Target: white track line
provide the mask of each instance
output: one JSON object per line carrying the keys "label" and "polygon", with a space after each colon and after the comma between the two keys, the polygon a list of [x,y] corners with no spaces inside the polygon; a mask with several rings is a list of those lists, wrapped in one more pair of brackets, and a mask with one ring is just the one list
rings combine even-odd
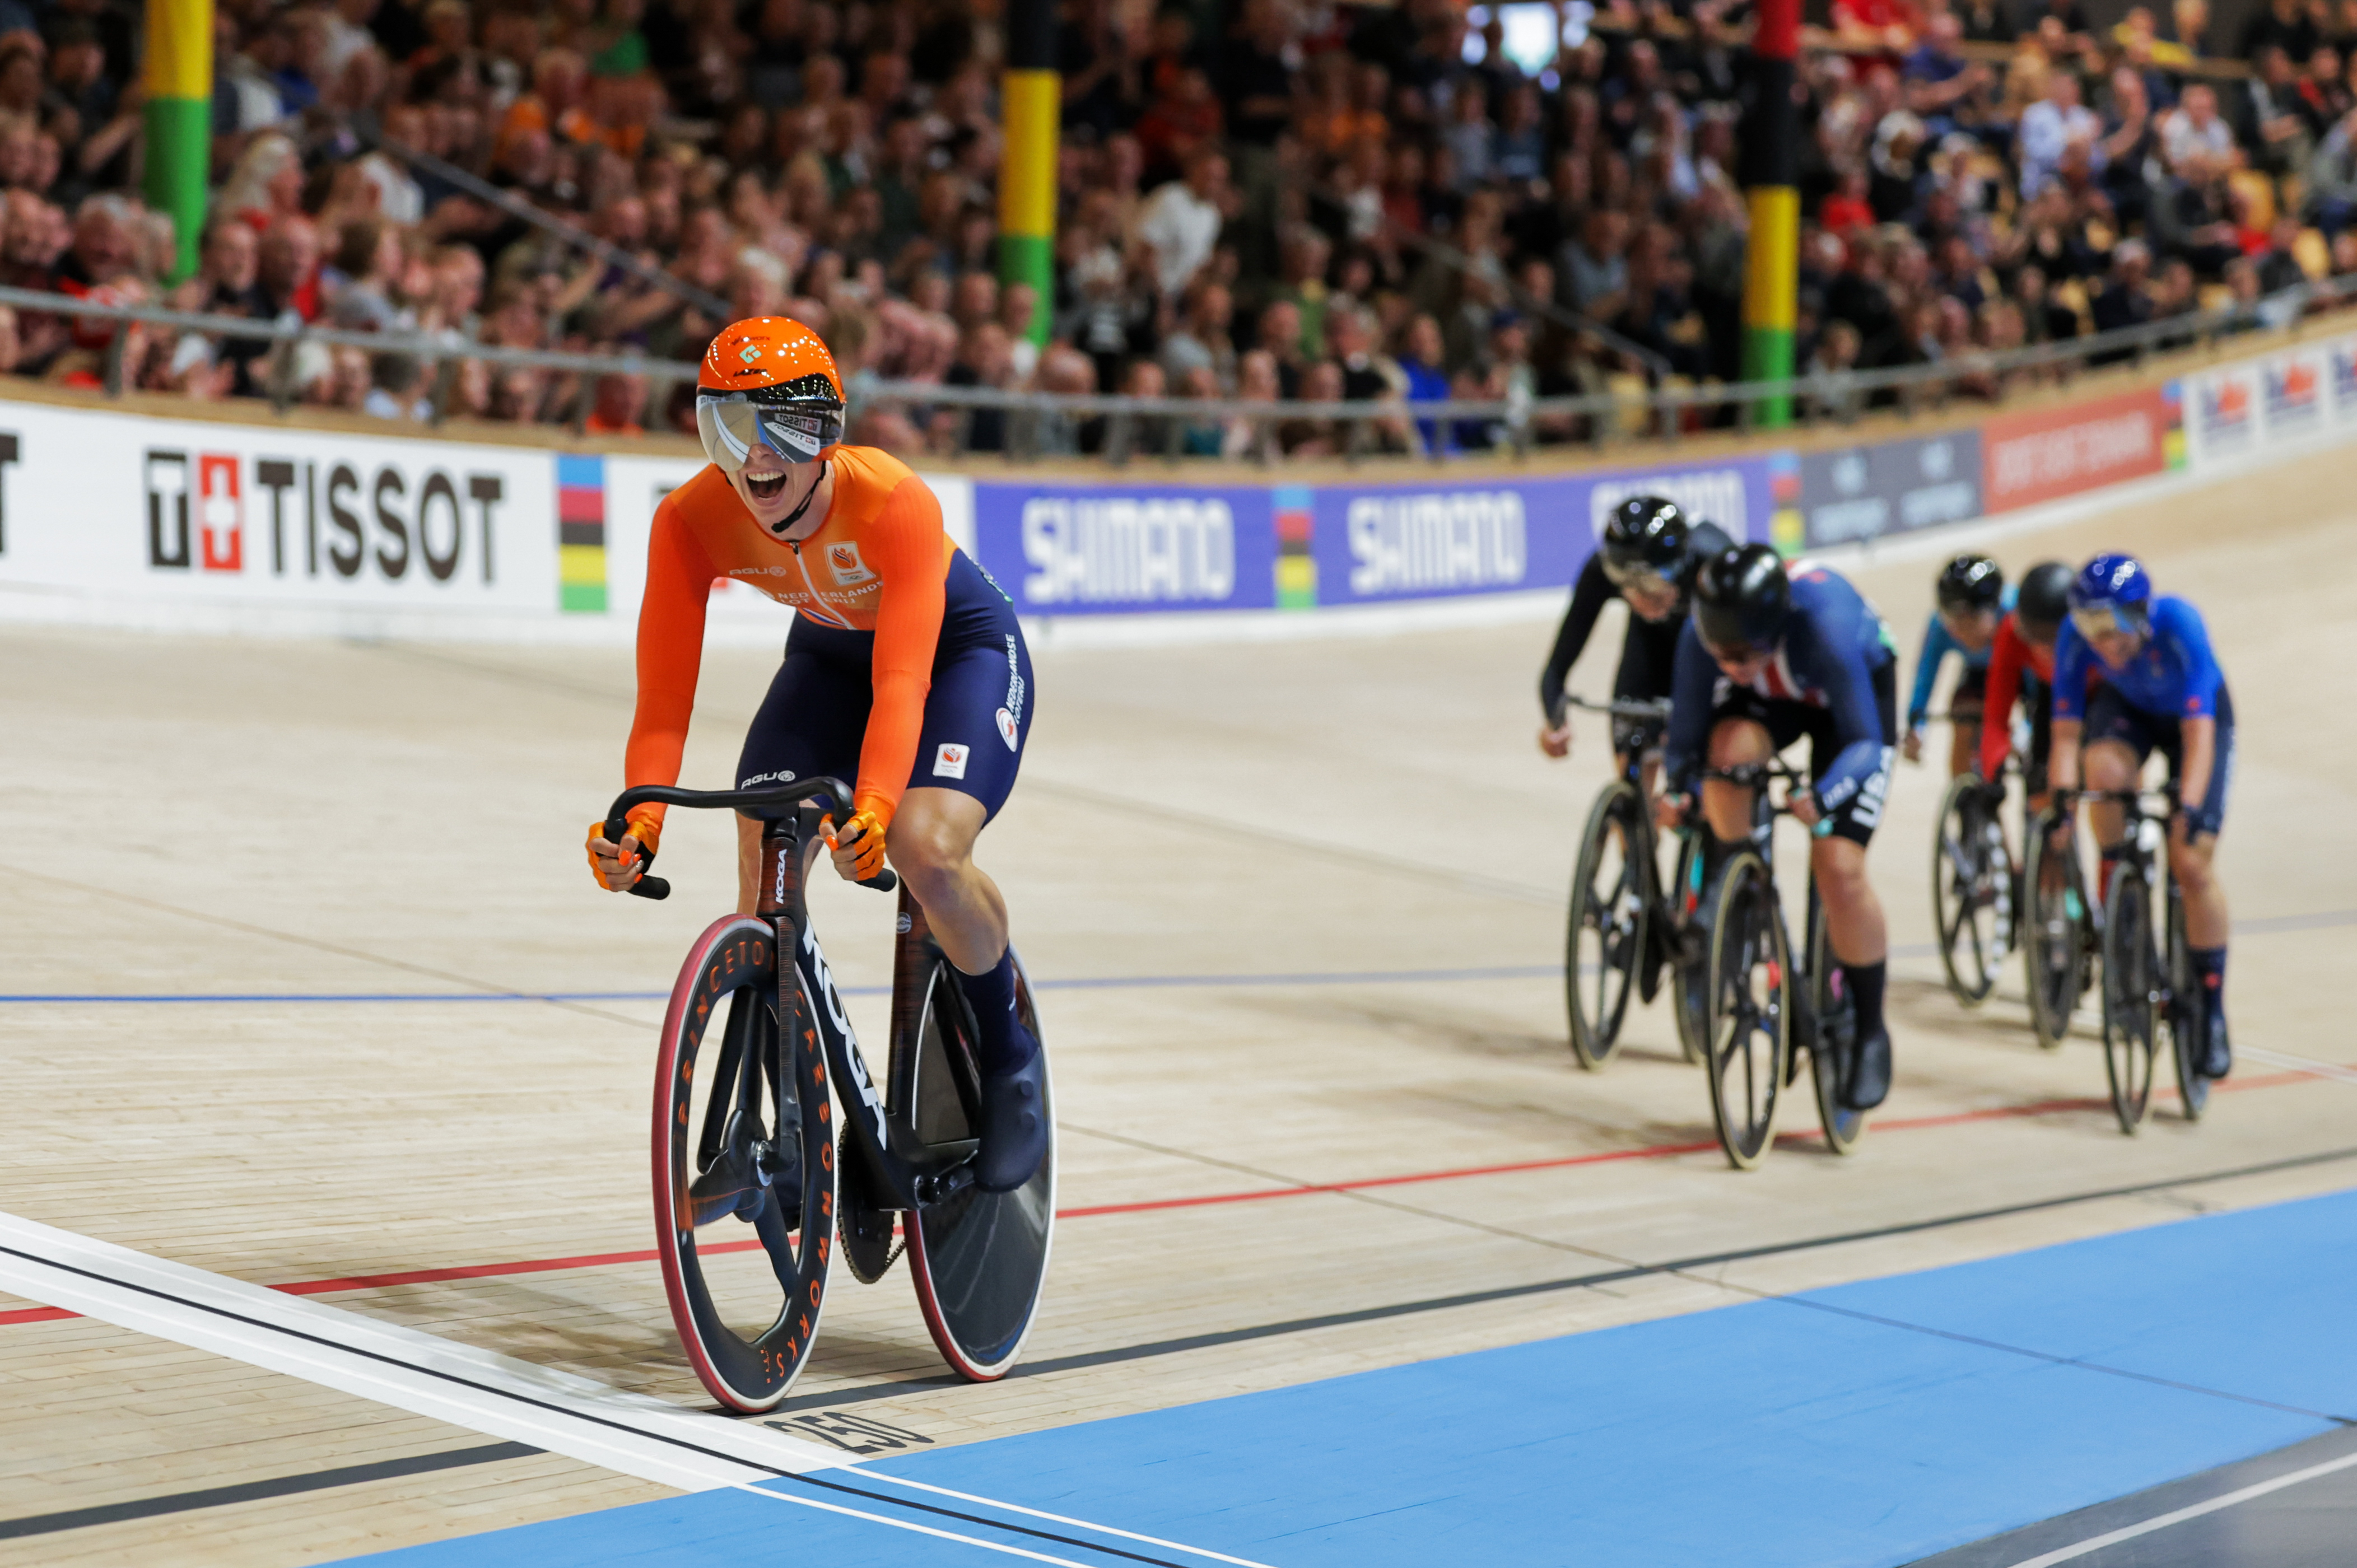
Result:
{"label": "white track line", "polygon": [[2016,1563],[2011,1568],[2046,1568],[2099,1551],[2104,1547],[2169,1528],[2176,1524],[2330,1474],[2357,1466],[2357,1454],[2352,1454],[2240,1489]]}
{"label": "white track line", "polygon": [[[552,1369],[0,1212],[0,1290],[117,1326],[684,1491],[728,1488],[1067,1568],[1087,1568],[1068,1559],[759,1485],[815,1471],[856,1468],[857,1459],[758,1424],[724,1419]],[[1024,1515],[1249,1568],[1267,1565],[1084,1520],[860,1469],[862,1478],[884,1478],[1010,1514]]]}
{"label": "white track line", "polygon": [[2347,1066],[2258,1047],[2238,1047],[2238,1054],[2255,1060],[2305,1072],[2312,1076],[2357,1084],[2357,1070]]}
{"label": "white track line", "polygon": [[844,1466],[849,1457],[755,1424],[728,1421],[593,1381],[5,1214],[0,1214],[0,1289],[103,1321],[666,1486],[700,1490]]}
{"label": "white track line", "polygon": [[862,1478],[884,1481],[1060,1524],[1083,1528],[1115,1537],[1157,1546],[1246,1568],[1272,1568],[1269,1564],[1229,1555],[1146,1534],[1129,1531],[909,1479],[882,1470],[862,1470]]}
{"label": "white track line", "polygon": [[[892,1526],[992,1551],[1069,1568],[1093,1568],[1091,1564],[936,1528],[914,1523],[748,1484],[739,1484],[737,1488],[769,1500],[791,1503]],[[1009,1507],[988,1499],[975,1499],[1001,1509]],[[1087,1528],[1103,1530],[1105,1527],[1091,1526]],[[1106,1530],[1114,1535],[1126,1532]]]}

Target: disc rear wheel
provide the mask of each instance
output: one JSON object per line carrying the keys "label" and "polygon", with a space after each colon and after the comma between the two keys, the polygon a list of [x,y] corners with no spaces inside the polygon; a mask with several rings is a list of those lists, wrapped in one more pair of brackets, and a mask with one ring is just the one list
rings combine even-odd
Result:
{"label": "disc rear wheel", "polygon": [[1791,1046],[1790,957],[1786,935],[1767,867],[1756,853],[1747,850],[1732,857],[1723,868],[1716,898],[1709,954],[1708,1078],[1716,1129],[1726,1156],[1738,1170],[1755,1167],[1771,1141],[1774,1116]]}
{"label": "disc rear wheel", "polygon": [[1845,1156],[1854,1151],[1866,1134],[1869,1114],[1841,1104],[1840,1094],[1857,1042],[1856,1010],[1831,950],[1825,911],[1813,900],[1809,955],[1809,980],[1816,1034],[1812,1053],[1812,1081],[1820,1121],[1829,1151]]}
{"label": "disc rear wheel", "polygon": [[[1017,1362],[1040,1298],[1051,1247],[1056,1192],[1052,1088],[1041,1107],[1050,1124],[1050,1146],[1039,1169],[1022,1187],[998,1194],[973,1187],[903,1218],[909,1260],[927,1327],[944,1359],[964,1379],[983,1382],[1005,1376]],[[931,963],[912,1039],[895,1040],[895,1051],[914,1047],[914,1060],[895,1065],[895,1088],[914,1097],[909,1114],[919,1142],[942,1157],[962,1157],[977,1140],[981,1088],[969,1014],[945,959]],[[1028,981],[1017,961],[1017,1011],[1024,1025],[1045,1050]]]}
{"label": "disc rear wheel", "polygon": [[2168,892],[2168,971],[2170,996],[2166,1021],[2183,1116],[2189,1121],[2200,1121],[2205,1111],[2211,1084],[2199,1069],[2207,1045],[2207,993],[2193,969],[2184,931],[2182,900],[2172,880]]}
{"label": "disc rear wheel", "polygon": [[1642,808],[1637,791],[1624,780],[1608,787],[1598,798],[1587,823],[1571,890],[1566,952],[1566,983],[1573,1049],[1581,1067],[1599,1069],[1616,1051],[1649,934],[1650,890],[1646,885],[1643,828],[1636,818]]}
{"label": "disc rear wheel", "polygon": [[[673,993],[658,1053],[651,1156],[659,1250],[671,1310],[689,1362],[712,1395],[733,1412],[763,1412],[782,1400],[808,1359],[823,1306],[834,1223],[835,1168],[826,1073],[798,983],[787,987],[787,1018],[780,1019],[775,933],[765,920],[736,915],[714,923],[691,950]],[[707,1038],[714,1019],[725,1019],[716,1042]]]}
{"label": "disc rear wheel", "polygon": [[2028,907],[2023,948],[2026,981],[2034,1031],[2041,1048],[2058,1049],[2066,1039],[2081,990],[2080,976],[2083,962],[2083,895],[2073,840],[2066,832],[2057,844],[2058,818],[2050,812],[2040,814],[2027,839],[2022,894]]}
{"label": "disc rear wheel", "polygon": [[2106,905],[2103,943],[2103,1033],[2108,1084],[2116,1118],[2124,1133],[2136,1133],[2148,1108],[2156,1056],[2162,1027],[2162,1011],[2148,891],[2141,873],[2124,865],[2115,875],[2114,889]]}

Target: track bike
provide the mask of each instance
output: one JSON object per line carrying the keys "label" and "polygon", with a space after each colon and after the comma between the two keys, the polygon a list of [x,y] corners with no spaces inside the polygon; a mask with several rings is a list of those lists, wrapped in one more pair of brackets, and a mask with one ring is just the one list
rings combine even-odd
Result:
{"label": "track bike", "polygon": [[[1806,949],[1796,965],[1773,866],[1773,823],[1809,780],[1780,760],[1705,770],[1705,774],[1753,790],[1754,835],[1725,861],[1712,885],[1702,912],[1708,924],[1708,1083],[1717,1134],[1729,1163],[1738,1169],[1754,1168],[1770,1144],[1780,1091],[1798,1077],[1800,1051],[1807,1051],[1819,1118],[1829,1150],[1845,1156],[1854,1151],[1867,1131],[1867,1113],[1842,1106],[1838,1099],[1857,1041],[1856,1010],[1831,951],[1827,918],[1812,873],[1807,896]],[[1769,783],[1783,783],[1784,798],[1770,801]]]}
{"label": "track bike", "polygon": [[[1037,1173],[1019,1189],[991,1194],[974,1185],[982,1088],[972,1015],[917,903],[899,888],[888,1071],[879,1095],[810,922],[803,879],[823,815],[849,819],[850,792],[839,780],[824,778],[753,789],[713,791],[640,786],[616,798],[603,832],[618,843],[637,804],[737,811],[763,819],[758,914],[721,917],[691,947],[671,996],[659,1045],[652,1124],[653,1186],[661,1261],[672,1315],[691,1365],[712,1395],[732,1412],[774,1409],[807,1363],[818,1330],[834,1245],[862,1283],[880,1280],[905,1246],[923,1319],[941,1355],[962,1378],[991,1381],[1014,1367],[1039,1302],[1053,1235],[1054,1142]],[[1040,1039],[1031,985],[1017,961],[1017,1010],[1024,1026]],[[663,879],[642,875],[630,892],[659,900],[671,892]],[[752,1227],[752,1243],[713,1233],[730,1219]],[[861,885],[890,893],[898,881],[888,869]],[[722,1020],[716,1051],[705,1048],[714,1020]],[[843,1110],[839,1133],[829,1083]]]}
{"label": "track bike", "polygon": [[1931,880],[1935,929],[1947,985],[1959,1003],[1976,1007],[1989,996],[2017,939],[2016,868],[2001,820],[2004,780],[2019,771],[2018,759],[2009,757],[1995,789],[1970,772],[1951,779],[1936,822]]}
{"label": "track bike", "polygon": [[2078,1003],[2093,985],[2093,960],[2101,945],[2101,909],[2090,897],[2068,807],[2059,799],[2033,818],[2025,830],[2022,886],[2023,936],[2021,944],[2033,1030],[2041,1047],[2053,1051],[2064,1044]]}
{"label": "track bike", "polygon": [[[2124,1133],[2136,1133],[2148,1109],[2157,1058],[2166,1049],[2174,1070],[2185,1119],[2198,1121],[2206,1108],[2210,1082],[2198,1071],[2206,1036],[2206,993],[2192,966],[2185,934],[2182,892],[2166,865],[2167,826],[2179,806],[2179,794],[2173,783],[2157,790],[2080,791],[2081,800],[2115,802],[2124,809],[2124,837],[2101,904],[2102,1029],[2112,1105]],[[2161,930],[2155,932],[2154,899],[2157,893],[2164,909]],[[2164,804],[2158,813],[2148,808],[2154,799]]]}
{"label": "track bike", "polygon": [[[1574,1054],[1583,1069],[1600,1069],[1616,1053],[1632,987],[1645,1003],[1652,999],[1664,964],[1681,972],[1695,961],[1685,952],[1690,918],[1700,902],[1702,865],[1695,829],[1680,829],[1675,870],[1665,887],[1659,871],[1658,842],[1643,774],[1646,758],[1632,749],[1620,773],[1596,799],[1583,832],[1570,895],[1566,960],[1566,988]],[[1688,987],[1673,982],[1673,1006],[1681,1047],[1688,1061],[1704,1060],[1704,1024],[1690,1003]],[[1567,705],[1626,719],[1667,721],[1669,702],[1619,699],[1602,704],[1567,696]]]}

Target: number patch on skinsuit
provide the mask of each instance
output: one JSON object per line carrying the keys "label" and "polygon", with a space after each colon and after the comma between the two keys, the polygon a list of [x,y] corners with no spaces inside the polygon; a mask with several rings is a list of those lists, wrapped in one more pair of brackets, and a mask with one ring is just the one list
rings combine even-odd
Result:
{"label": "number patch on skinsuit", "polygon": [[971,748],[961,743],[941,743],[938,747],[932,771],[933,776],[955,779],[963,779]]}

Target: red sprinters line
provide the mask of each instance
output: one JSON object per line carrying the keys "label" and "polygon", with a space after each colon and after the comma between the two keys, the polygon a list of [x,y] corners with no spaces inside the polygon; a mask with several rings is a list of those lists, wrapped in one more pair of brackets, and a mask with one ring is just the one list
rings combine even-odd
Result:
{"label": "red sprinters line", "polygon": [[[1555,1158],[1157,1200],[1059,1209],[1059,1219],[1214,1206],[1627,1161],[1671,1157],[1707,1151],[1717,1146],[1714,1141],[1654,1145]],[[449,1267],[290,1283],[271,1287],[285,1294],[308,1295],[453,1281],[655,1262],[659,1254],[651,1249],[550,1259]],[[2109,1108],[2107,1100],[2068,1099],[1876,1122],[1876,1129],[1886,1133]],[[2213,1084],[2214,1093],[2260,1089],[2311,1079],[2318,1075],[2301,1069]],[[0,1326],[68,1319],[81,1316],[63,1309],[42,1307],[0,1313]],[[760,1248],[758,1239],[698,1246],[703,1253],[738,1252]],[[1813,1132],[1780,1134],[1779,1142],[1808,1142],[1823,1135]]]}

